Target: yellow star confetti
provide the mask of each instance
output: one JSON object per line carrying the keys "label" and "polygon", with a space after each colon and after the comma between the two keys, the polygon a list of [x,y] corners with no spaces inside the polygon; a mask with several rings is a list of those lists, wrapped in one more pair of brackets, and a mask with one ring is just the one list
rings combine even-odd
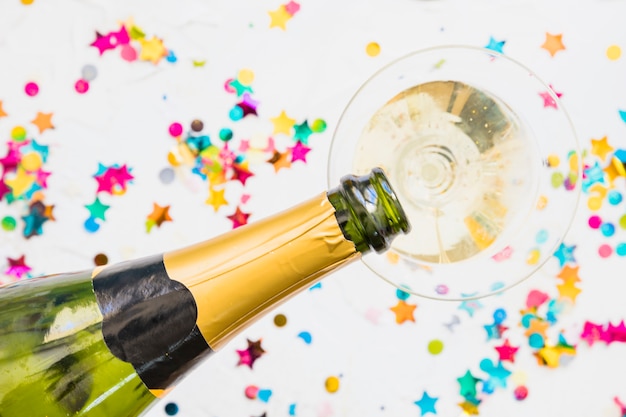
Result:
{"label": "yellow star confetti", "polygon": [[20,196],[30,189],[36,178],[35,176],[30,174],[23,168],[19,167],[17,170],[17,174],[11,179],[6,179],[5,184],[10,187],[14,196],[18,197]]}
{"label": "yellow star confetti", "polygon": [[598,139],[592,139],[591,142],[592,147],[591,150],[591,154],[598,156],[600,159],[605,160],[608,154],[614,151],[614,148],[608,144],[607,136],[602,137],[604,138]]}
{"label": "yellow star confetti", "polygon": [[557,52],[566,49],[562,41],[562,34],[558,34],[554,35],[546,32],[546,38],[544,42],[541,47],[549,52],[553,58]]}
{"label": "yellow star confetti", "polygon": [[217,189],[213,187],[210,187],[209,192],[209,196],[206,201],[206,204],[211,205],[214,209],[215,212],[217,212],[221,206],[227,205],[228,203],[224,196],[225,192],[225,189]]}
{"label": "yellow star confetti", "polygon": [[286,24],[288,20],[292,18],[292,16],[287,10],[284,5],[280,5],[276,10],[268,12],[270,16],[271,20],[270,24],[270,28],[278,27],[286,31]]}
{"label": "yellow star confetti", "polygon": [[142,39],[139,40],[141,46],[141,50],[139,60],[150,61],[154,64],[158,64],[161,59],[167,56],[167,50],[164,46],[162,40],[157,38],[154,35],[150,40]]}
{"label": "yellow star confetti", "polygon": [[54,114],[50,113],[46,113],[38,112],[34,120],[31,121],[31,123],[38,127],[40,133],[43,133],[45,130],[55,128],[51,120]]}
{"label": "yellow star confetti", "polygon": [[576,287],[574,281],[569,281],[557,286],[559,293],[561,299],[569,299],[573,303],[575,303],[577,297],[582,290]]}
{"label": "yellow star confetti", "polygon": [[289,117],[283,109],[278,116],[270,119],[274,126],[273,134],[283,133],[287,135],[291,135],[293,127],[296,123],[296,120]]}

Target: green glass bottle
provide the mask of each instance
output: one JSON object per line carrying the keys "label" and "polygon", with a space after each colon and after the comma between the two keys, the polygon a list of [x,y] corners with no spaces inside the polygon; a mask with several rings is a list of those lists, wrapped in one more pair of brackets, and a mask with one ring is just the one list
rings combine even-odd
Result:
{"label": "green glass bottle", "polygon": [[409,224],[382,170],[375,169],[365,177],[345,176],[338,187],[273,216],[184,249],[83,272],[62,274],[23,281],[0,288],[0,417],[51,417],[84,416],[94,417],[135,416],[143,413],[197,365],[260,317],[303,289],[308,288],[327,274],[371,251],[384,252],[395,236],[409,230]]}

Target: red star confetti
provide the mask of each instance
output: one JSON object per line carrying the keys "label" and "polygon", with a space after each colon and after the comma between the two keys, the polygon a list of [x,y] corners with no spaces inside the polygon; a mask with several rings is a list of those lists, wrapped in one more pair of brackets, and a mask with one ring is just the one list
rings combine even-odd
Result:
{"label": "red star confetti", "polygon": [[500,346],[496,346],[495,349],[498,353],[499,359],[501,361],[505,361],[514,362],[515,358],[515,355],[519,349],[519,347],[515,347],[511,345],[507,338],[504,343]]}
{"label": "red star confetti", "polygon": [[247,224],[250,215],[249,213],[245,213],[241,210],[239,206],[237,206],[235,211],[236,212],[226,217],[232,221],[232,228],[235,229],[239,227]]}

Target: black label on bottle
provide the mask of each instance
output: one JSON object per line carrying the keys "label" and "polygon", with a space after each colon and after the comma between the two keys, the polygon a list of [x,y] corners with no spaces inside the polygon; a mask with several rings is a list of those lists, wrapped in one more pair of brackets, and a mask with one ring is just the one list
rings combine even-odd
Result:
{"label": "black label on bottle", "polygon": [[102,270],[93,280],[95,294],[103,316],[103,324],[102,329],[105,342],[113,354],[121,360],[131,363],[143,381],[149,389],[166,389],[200,360],[212,352],[196,325],[197,315],[197,307],[192,294],[183,284],[170,279],[164,266],[162,256],[156,256],[109,266]]}

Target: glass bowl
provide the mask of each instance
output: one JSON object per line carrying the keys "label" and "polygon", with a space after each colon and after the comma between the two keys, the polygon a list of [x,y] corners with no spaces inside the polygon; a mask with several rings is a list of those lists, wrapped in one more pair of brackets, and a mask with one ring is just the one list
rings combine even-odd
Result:
{"label": "glass bowl", "polygon": [[465,46],[442,46],[415,52],[394,61],[377,72],[356,92],[341,116],[331,146],[328,167],[329,187],[347,172],[361,176],[377,166],[384,170],[409,218],[412,228],[410,233],[395,239],[391,249],[384,255],[365,255],[362,260],[376,274],[406,292],[434,299],[461,300],[481,297],[505,290],[529,277],[549,259],[562,242],[573,220],[580,195],[581,161],[578,143],[571,121],[554,91],[525,66],[508,57],[488,49]]}

